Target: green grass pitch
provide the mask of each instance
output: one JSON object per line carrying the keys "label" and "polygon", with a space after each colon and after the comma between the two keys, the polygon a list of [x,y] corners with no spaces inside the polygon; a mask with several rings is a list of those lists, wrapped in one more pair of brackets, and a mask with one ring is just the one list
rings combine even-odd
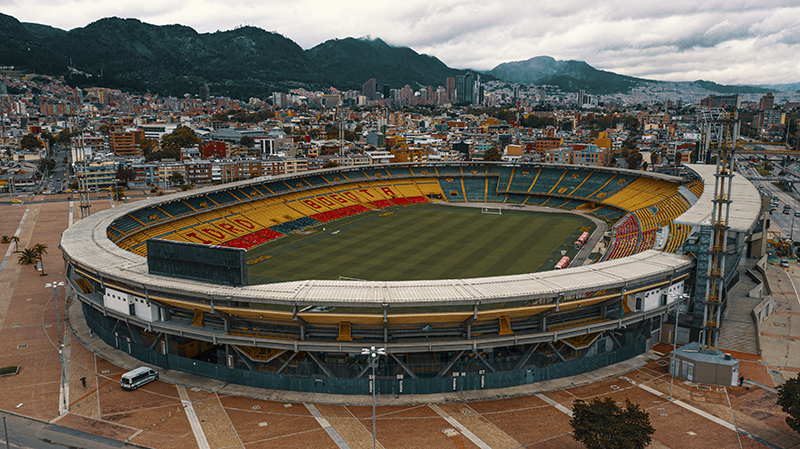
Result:
{"label": "green grass pitch", "polygon": [[551,214],[504,210],[502,215],[482,214],[480,209],[423,204],[397,207],[375,211],[319,225],[309,235],[293,234],[248,251],[248,276],[250,285],[284,281],[312,279],[330,280],[345,277],[374,281],[465,278],[518,274],[552,269],[561,256],[561,250],[566,250],[568,256],[574,257],[573,243],[582,232],[595,230],[593,221],[571,214]]}

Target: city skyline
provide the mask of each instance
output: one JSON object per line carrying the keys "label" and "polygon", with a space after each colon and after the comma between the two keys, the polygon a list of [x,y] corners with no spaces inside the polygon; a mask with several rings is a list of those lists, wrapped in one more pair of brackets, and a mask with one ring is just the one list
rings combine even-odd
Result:
{"label": "city skyline", "polygon": [[418,52],[437,57],[450,67],[488,71],[500,63],[522,60],[541,55],[585,61],[596,68],[630,76],[669,81],[709,80],[725,84],[800,83],[800,59],[790,56],[800,54],[800,5],[787,1],[755,4],[747,1],[698,3],[685,1],[665,3],[651,1],[634,3],[625,1],[599,3],[574,0],[556,4],[544,2],[507,2],[500,4],[472,2],[438,2],[435,6],[413,0],[391,5],[362,1],[350,2],[347,7],[315,0],[260,2],[250,1],[222,2],[218,0],[101,2],[97,0],[74,0],[66,3],[43,0],[24,2],[14,1],[3,5],[3,12],[25,22],[34,22],[68,30],[86,25],[105,17],[135,18],[154,25],[179,24],[189,26],[202,33],[228,30],[238,26],[249,25],[280,33],[306,49],[330,39],[353,37],[380,38],[392,45],[409,47]]}

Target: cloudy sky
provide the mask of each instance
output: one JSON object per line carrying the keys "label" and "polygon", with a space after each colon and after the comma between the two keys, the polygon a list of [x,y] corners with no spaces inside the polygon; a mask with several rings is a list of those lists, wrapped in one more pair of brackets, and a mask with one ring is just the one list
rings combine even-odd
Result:
{"label": "cloudy sky", "polygon": [[663,80],[686,81],[705,79],[727,84],[800,83],[800,0],[633,0],[527,0],[436,0],[406,0],[391,2],[376,0],[349,0],[345,2],[308,0],[0,0],[0,12],[14,16],[21,21],[42,23],[65,29],[80,27],[104,17],[136,18],[157,25],[180,23],[201,32],[225,31],[244,24],[278,32],[307,49],[332,38],[377,36],[393,45],[410,47],[418,52],[436,56],[451,67],[488,70],[500,63],[545,55],[560,59],[584,60],[594,67],[627,75]]}

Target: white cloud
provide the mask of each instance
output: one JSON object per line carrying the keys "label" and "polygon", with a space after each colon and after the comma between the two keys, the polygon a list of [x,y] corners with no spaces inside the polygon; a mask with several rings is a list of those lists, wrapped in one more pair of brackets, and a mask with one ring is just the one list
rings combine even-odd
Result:
{"label": "white cloud", "polygon": [[371,36],[435,56],[452,67],[488,70],[500,63],[544,55],[562,59],[584,60],[595,67],[633,76],[670,80],[707,79],[722,83],[775,83],[800,81],[800,5],[794,0],[759,2],[744,0],[715,0],[700,2],[693,0],[615,0],[603,2],[584,0],[487,2],[483,0],[406,0],[402,2],[380,2],[373,0],[352,0],[347,2],[266,0],[118,0],[114,2],[99,0],[2,0],[3,12],[24,21],[42,23],[66,29],[84,26],[93,21],[110,16],[133,18],[158,25],[180,23],[202,32],[213,32],[247,24],[279,32],[306,49],[332,38]]}

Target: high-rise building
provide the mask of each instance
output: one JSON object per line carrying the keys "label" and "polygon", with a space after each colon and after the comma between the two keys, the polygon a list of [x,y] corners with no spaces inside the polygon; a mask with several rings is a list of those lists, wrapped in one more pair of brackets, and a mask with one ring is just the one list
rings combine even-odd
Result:
{"label": "high-rise building", "polygon": [[456,77],[448,77],[446,81],[447,100],[451,102],[455,102],[456,86]]}
{"label": "high-rise building", "polygon": [[132,129],[127,131],[118,131],[109,133],[109,142],[111,151],[118,156],[142,156],[139,145],[145,137],[145,132],[140,129]]}
{"label": "high-rise building", "polygon": [[199,98],[204,102],[209,100],[210,98],[210,90],[207,84],[204,84],[200,86],[199,91]]}
{"label": "high-rise building", "polygon": [[730,95],[711,95],[705,99],[701,100],[701,106],[711,107],[714,108],[726,106],[733,107],[737,109],[741,108],[741,100],[738,94],[732,94]]}
{"label": "high-rise building", "polygon": [[760,101],[759,106],[759,110],[769,110],[773,109],[774,105],[774,97],[772,93],[768,93],[764,95]]}
{"label": "high-rise building", "polygon": [[375,78],[370,79],[362,85],[362,93],[367,99],[367,100],[371,101],[375,100],[375,95],[377,91],[377,83]]}
{"label": "high-rise building", "polygon": [[482,87],[480,83],[480,75],[469,71],[463,75],[457,76],[455,80],[456,96],[455,103],[464,104],[480,104],[482,101]]}
{"label": "high-rise building", "polygon": [[577,94],[577,98],[576,103],[578,108],[580,108],[584,105],[586,98],[585,91],[583,90],[579,90]]}

